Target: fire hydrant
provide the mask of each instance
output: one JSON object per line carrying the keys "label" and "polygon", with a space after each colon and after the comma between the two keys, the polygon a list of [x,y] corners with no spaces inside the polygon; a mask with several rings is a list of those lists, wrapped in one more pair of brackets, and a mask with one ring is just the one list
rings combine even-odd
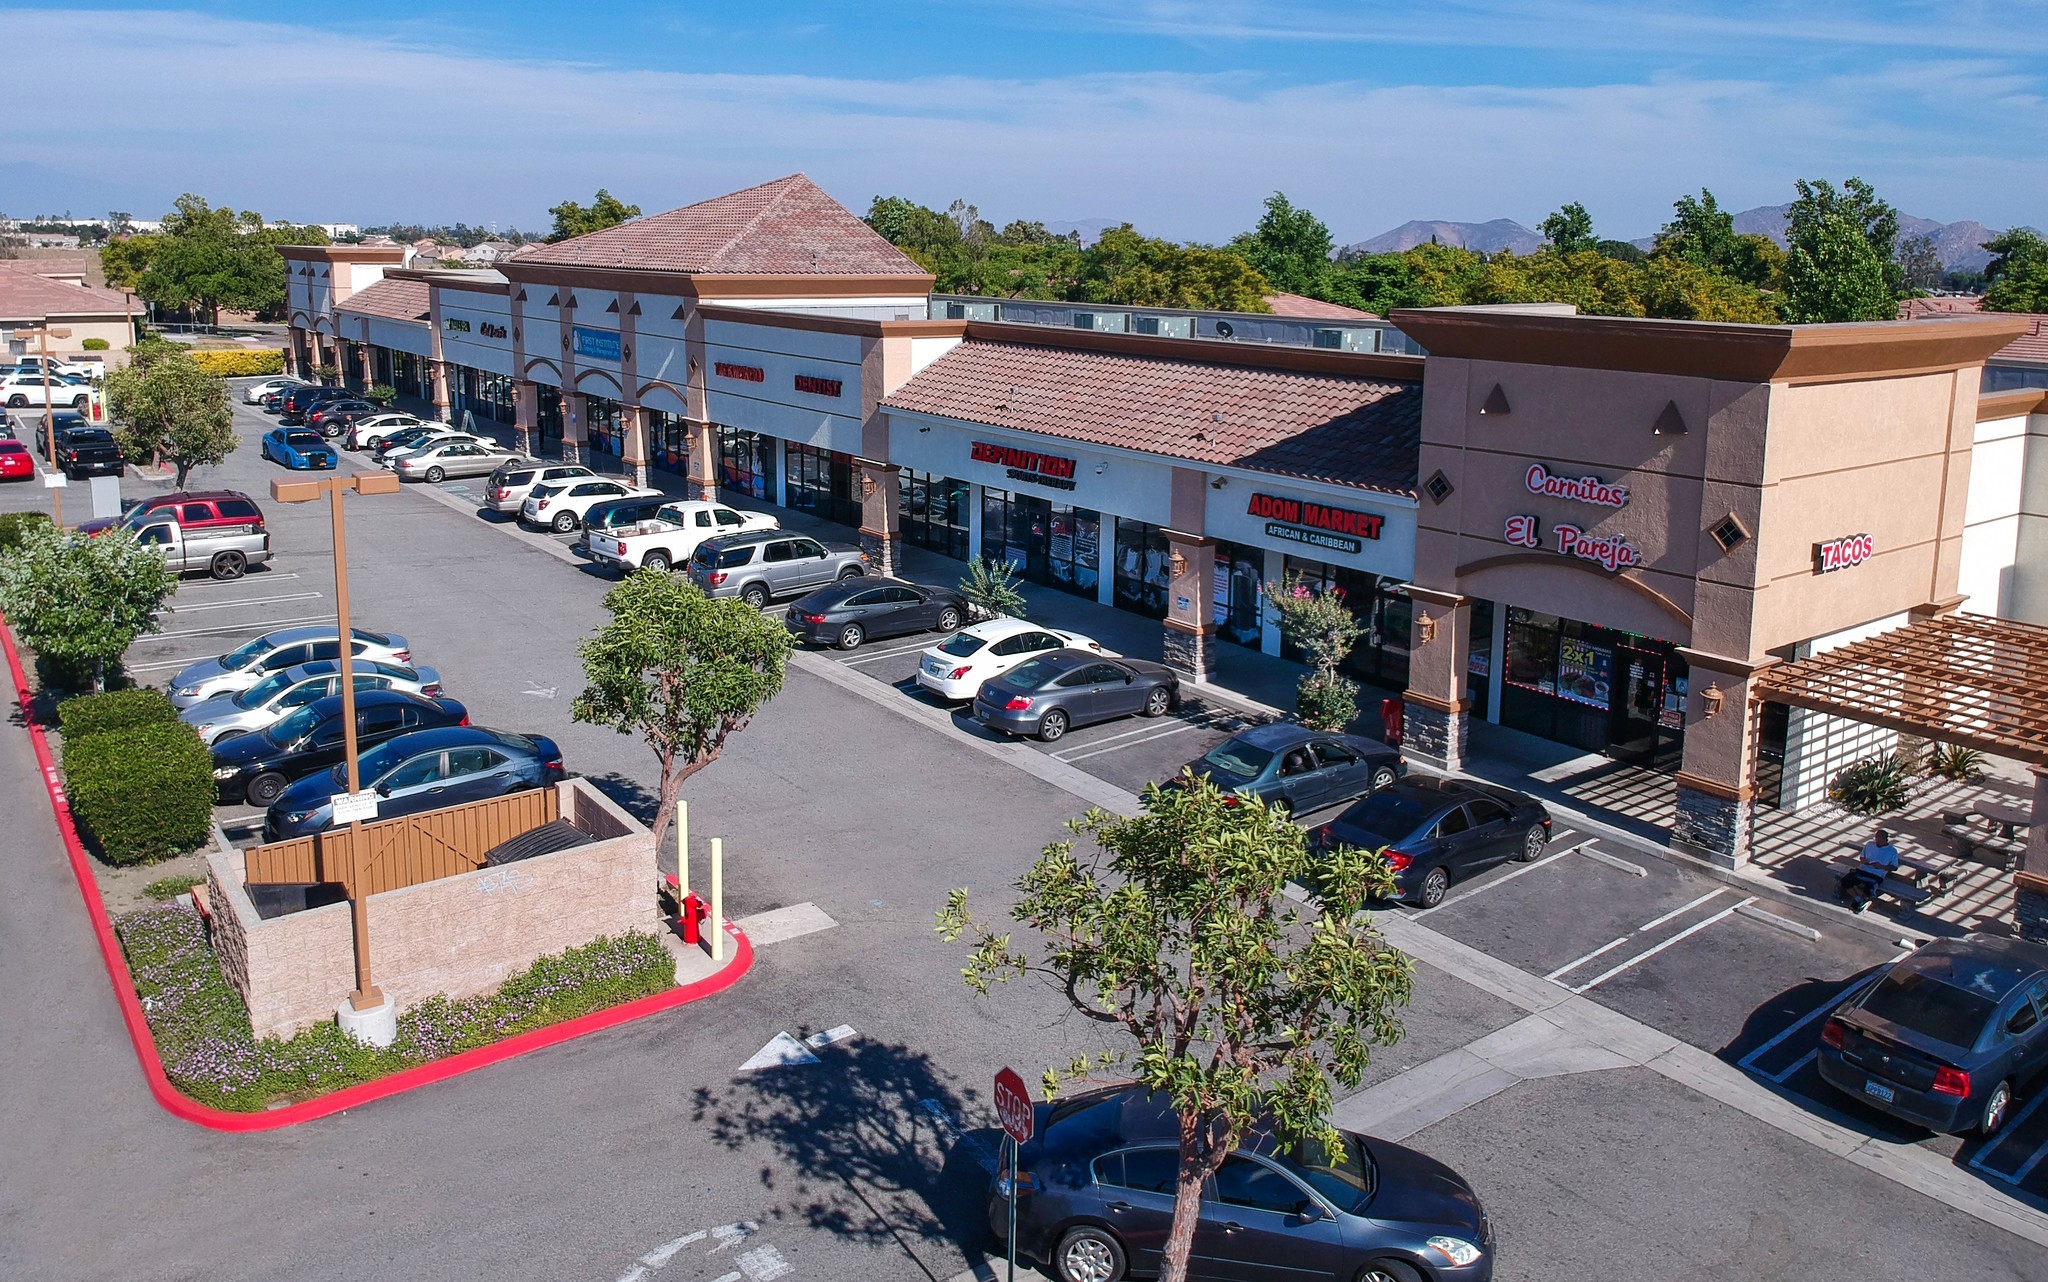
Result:
{"label": "fire hydrant", "polygon": [[689,892],[681,900],[679,917],[684,943],[692,946],[700,944],[700,924],[708,914],[705,904],[695,892]]}

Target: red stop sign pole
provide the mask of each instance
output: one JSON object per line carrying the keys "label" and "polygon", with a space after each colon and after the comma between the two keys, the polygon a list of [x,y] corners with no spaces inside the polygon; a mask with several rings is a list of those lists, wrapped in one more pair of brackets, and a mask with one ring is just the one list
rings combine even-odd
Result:
{"label": "red stop sign pole", "polygon": [[995,1076],[993,1090],[994,1103],[1009,1143],[1009,1179],[1006,1199],[1008,1216],[1007,1257],[1009,1282],[1015,1282],[1017,1204],[1021,1179],[1019,1151],[1021,1144],[1032,1139],[1035,1126],[1035,1115],[1028,1088],[1021,1077],[1012,1069],[1004,1068]]}

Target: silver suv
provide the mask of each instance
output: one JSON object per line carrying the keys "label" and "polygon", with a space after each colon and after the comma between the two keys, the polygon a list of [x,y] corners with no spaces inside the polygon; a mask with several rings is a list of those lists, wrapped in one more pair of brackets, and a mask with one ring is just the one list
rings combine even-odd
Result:
{"label": "silver suv", "polygon": [[747,532],[700,542],[689,564],[689,577],[703,592],[715,597],[738,597],[759,609],[772,599],[799,596],[835,582],[867,574],[869,558],[856,545],[825,543],[785,530]]}
{"label": "silver suv", "polygon": [[558,484],[568,479],[594,477],[595,473],[590,468],[579,465],[546,463],[537,459],[505,463],[491,473],[483,506],[485,510],[516,515],[520,512],[526,497],[536,484]]}

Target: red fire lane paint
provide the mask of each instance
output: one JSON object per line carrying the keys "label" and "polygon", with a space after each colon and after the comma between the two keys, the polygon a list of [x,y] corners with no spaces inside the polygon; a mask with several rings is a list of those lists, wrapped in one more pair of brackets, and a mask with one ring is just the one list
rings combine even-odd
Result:
{"label": "red fire lane paint", "polygon": [[127,1030],[152,1096],[166,1112],[197,1125],[223,1132],[251,1132],[281,1129],[467,1073],[527,1053],[693,1002],[730,988],[752,967],[754,949],[743,931],[730,921],[724,923],[736,946],[732,962],[705,979],[343,1089],[303,1102],[252,1114],[218,1109],[194,1101],[174,1087],[165,1073],[113,927],[102,903],[43,729],[27,714],[33,697],[12,634],[0,616],[0,640],[60,833]]}

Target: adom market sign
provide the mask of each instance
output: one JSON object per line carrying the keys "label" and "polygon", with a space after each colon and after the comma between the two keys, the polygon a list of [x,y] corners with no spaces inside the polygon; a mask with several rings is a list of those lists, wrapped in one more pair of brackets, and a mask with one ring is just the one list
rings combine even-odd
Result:
{"label": "adom market sign", "polygon": [[1384,515],[1325,505],[1307,500],[1254,492],[1248,502],[1247,515],[1266,521],[1264,531],[1268,537],[1354,554],[1362,552],[1364,540],[1379,540],[1384,524]]}

